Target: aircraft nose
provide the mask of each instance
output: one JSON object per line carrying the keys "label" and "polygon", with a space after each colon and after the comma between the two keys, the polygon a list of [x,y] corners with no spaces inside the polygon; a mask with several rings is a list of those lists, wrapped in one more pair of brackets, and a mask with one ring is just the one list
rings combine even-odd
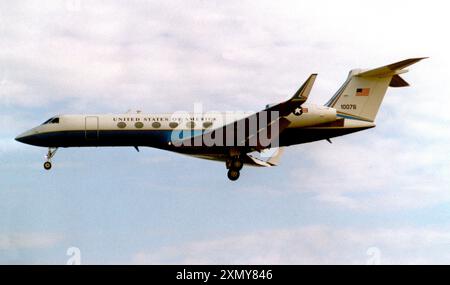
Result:
{"label": "aircraft nose", "polygon": [[26,143],[26,136],[24,134],[26,133],[24,133],[19,135],[14,139],[17,141],[22,143]]}
{"label": "aircraft nose", "polygon": [[33,134],[31,131],[27,131],[19,135],[15,138],[16,141],[27,144],[30,142],[30,139]]}

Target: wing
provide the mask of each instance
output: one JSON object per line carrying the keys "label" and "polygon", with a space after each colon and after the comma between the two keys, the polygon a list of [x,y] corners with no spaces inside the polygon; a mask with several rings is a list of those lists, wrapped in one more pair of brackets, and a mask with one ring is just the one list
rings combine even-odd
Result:
{"label": "wing", "polygon": [[208,141],[212,141],[212,138],[223,146],[227,146],[240,148],[244,148],[246,152],[265,149],[271,147],[277,147],[277,137],[292,123],[286,117],[300,107],[307,99],[318,74],[312,74],[293,96],[293,97],[286,101],[269,107],[259,112],[253,114],[247,117],[218,128],[209,131],[199,135],[184,139],[173,143],[179,146],[211,146],[203,142]]}
{"label": "wing", "polygon": [[[281,148],[274,148],[273,154],[269,155],[267,159],[263,159],[259,153],[250,153],[242,155],[243,163],[250,166],[261,167],[270,167],[278,165],[281,157],[284,152],[284,148],[280,147]],[[182,154],[197,158],[208,160],[223,162],[226,162],[229,158],[227,154],[190,154],[182,153]]]}

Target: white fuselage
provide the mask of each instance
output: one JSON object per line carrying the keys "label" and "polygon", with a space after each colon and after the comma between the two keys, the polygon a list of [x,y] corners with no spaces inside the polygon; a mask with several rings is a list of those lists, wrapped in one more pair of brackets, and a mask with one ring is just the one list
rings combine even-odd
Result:
{"label": "white fuselage", "polygon": [[[225,126],[254,114],[253,112],[215,112],[197,113],[176,112],[172,113],[149,114],[139,113],[111,114],[94,114],[60,115],[53,118],[47,122],[24,133],[16,139],[38,146],[59,147],[88,146],[149,146],[161,148],[170,148],[174,140],[188,138]],[[340,118],[333,108],[309,104],[303,104],[301,114],[292,113],[286,117],[290,122],[280,139],[282,145],[289,145],[332,137],[341,134],[334,132],[326,135],[326,130],[335,129],[347,129],[346,133],[354,131],[348,129],[368,128],[373,127],[374,123],[344,119]],[[337,125],[326,125],[340,120],[341,124]]]}

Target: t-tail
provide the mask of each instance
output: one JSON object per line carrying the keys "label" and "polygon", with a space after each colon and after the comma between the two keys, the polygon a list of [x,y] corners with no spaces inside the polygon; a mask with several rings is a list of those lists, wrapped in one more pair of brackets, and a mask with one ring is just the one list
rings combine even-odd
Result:
{"label": "t-tail", "polygon": [[327,107],[331,107],[336,109],[339,116],[344,117],[371,122],[374,122],[383,99],[388,87],[404,87],[410,85],[399,75],[408,72],[405,68],[425,58],[413,58],[370,70],[355,69],[350,71],[347,79],[343,85],[336,93],[326,104]]}

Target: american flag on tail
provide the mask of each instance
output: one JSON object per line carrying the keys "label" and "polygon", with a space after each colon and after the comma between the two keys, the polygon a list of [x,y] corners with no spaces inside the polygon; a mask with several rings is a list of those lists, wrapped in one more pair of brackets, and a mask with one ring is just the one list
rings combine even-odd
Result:
{"label": "american flag on tail", "polygon": [[370,88],[357,88],[356,90],[356,94],[354,95],[359,96],[369,96],[370,90]]}

